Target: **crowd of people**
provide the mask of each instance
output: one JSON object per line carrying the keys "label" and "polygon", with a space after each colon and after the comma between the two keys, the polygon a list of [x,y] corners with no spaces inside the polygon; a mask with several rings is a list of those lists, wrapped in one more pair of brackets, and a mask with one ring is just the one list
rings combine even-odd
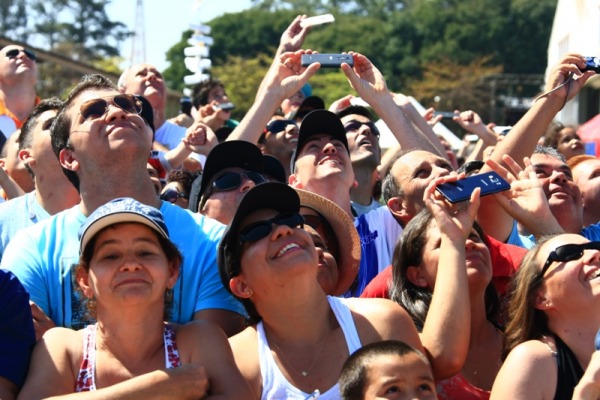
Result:
{"label": "crowd of people", "polygon": [[[232,106],[223,82],[213,78],[197,85],[183,115],[166,115],[166,85],[161,73],[149,63],[129,66],[116,83],[101,75],[85,75],[64,99],[40,99],[35,92],[37,69],[35,52],[15,44],[0,49],[0,135],[2,142],[0,237],[0,399],[76,398],[387,399],[600,399],[600,353],[594,350],[600,323],[594,316],[593,305],[600,300],[600,219],[598,175],[600,160],[586,153],[576,127],[557,124],[556,116],[593,75],[580,54],[566,54],[550,73],[543,92],[511,131],[498,133],[473,110],[455,111],[453,121],[480,140],[456,152],[432,129],[442,119],[429,108],[422,116],[404,95],[390,92],[381,73],[366,56],[348,50],[354,65],[341,64],[340,69],[349,81],[348,94],[327,107],[308,82],[321,64],[301,65],[302,55],[314,53],[301,47],[310,29],[302,26],[303,15],[296,17],[282,35],[275,57],[257,92],[255,102],[239,122],[231,118]],[[467,176],[495,171],[511,189],[485,197],[477,187],[466,201],[451,203],[436,190],[442,184],[456,185]],[[383,123],[399,143],[383,150],[378,142]]]}

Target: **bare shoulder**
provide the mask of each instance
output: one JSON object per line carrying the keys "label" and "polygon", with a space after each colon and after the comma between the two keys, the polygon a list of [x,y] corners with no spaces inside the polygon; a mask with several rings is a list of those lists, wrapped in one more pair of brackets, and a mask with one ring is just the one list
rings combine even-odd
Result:
{"label": "bare shoulder", "polygon": [[413,322],[406,311],[398,304],[388,299],[378,298],[353,298],[348,300],[347,304],[352,312],[357,329],[363,345],[375,341],[392,339],[397,340],[401,340],[418,348],[421,349],[421,343],[416,329]]}
{"label": "bare shoulder", "polygon": [[54,327],[45,332],[40,340],[37,342],[36,347],[46,347],[49,353],[67,352],[68,353],[76,353],[80,355],[83,345],[83,330],[77,330],[61,327]]}
{"label": "bare shoulder", "polygon": [[551,350],[546,343],[536,340],[531,340],[520,344],[511,351],[504,362],[498,374],[492,390],[492,399],[503,399],[507,398],[518,399],[541,399],[554,397],[557,380],[557,364]]}
{"label": "bare shoulder", "polygon": [[240,371],[251,387],[256,396],[260,397],[262,382],[260,371],[260,363],[258,351],[258,334],[255,326],[249,326],[241,332],[229,338],[230,345],[231,345],[235,361]]}

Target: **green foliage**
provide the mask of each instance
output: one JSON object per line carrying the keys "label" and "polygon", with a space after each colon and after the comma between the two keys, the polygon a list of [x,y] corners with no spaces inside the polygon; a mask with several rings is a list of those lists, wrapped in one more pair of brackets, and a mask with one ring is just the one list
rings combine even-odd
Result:
{"label": "green foliage", "polygon": [[176,90],[181,91],[185,86],[183,81],[183,77],[192,73],[186,69],[184,62],[184,48],[191,46],[186,42],[194,32],[188,29],[187,31],[183,32],[180,41],[169,49],[166,54],[166,58],[170,63],[170,65],[163,73],[167,87]]}

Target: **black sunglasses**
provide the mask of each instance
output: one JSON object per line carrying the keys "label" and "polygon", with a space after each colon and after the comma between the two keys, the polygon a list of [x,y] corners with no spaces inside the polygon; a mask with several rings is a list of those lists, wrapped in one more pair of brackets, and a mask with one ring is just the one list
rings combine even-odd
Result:
{"label": "black sunglasses", "polygon": [[231,172],[226,172],[221,175],[214,180],[211,186],[213,190],[221,191],[225,191],[234,190],[238,188],[243,184],[244,178],[246,178],[252,181],[257,185],[267,182],[267,179],[261,174],[255,171],[237,172],[229,171]]}
{"label": "black sunglasses", "polygon": [[179,197],[180,198],[189,199],[189,195],[183,192],[178,192],[176,189],[170,188],[165,191],[159,196],[160,200],[162,200],[167,201],[171,203],[175,203]]}
{"label": "black sunglasses", "polygon": [[110,97],[92,99],[80,105],[80,113],[85,121],[95,120],[100,118],[105,115],[108,109],[111,104],[130,114],[141,114],[143,107],[143,103],[138,97],[128,94],[121,94]]}
{"label": "black sunglasses", "polygon": [[266,127],[266,131],[273,133],[278,133],[285,130],[288,125],[292,125],[297,128],[297,125],[295,121],[289,120],[274,120],[270,122],[269,122]]}
{"label": "black sunglasses", "polygon": [[24,50],[16,49],[12,49],[8,51],[5,54],[8,59],[13,59],[17,57],[18,57],[19,53],[22,52],[32,61],[36,61],[37,58],[34,52],[28,49],[22,49]]}
{"label": "black sunglasses", "polygon": [[569,244],[563,245],[558,247],[549,254],[547,259],[541,271],[542,278],[546,272],[551,264],[556,261],[563,262],[571,261],[579,259],[583,256],[584,250],[591,249],[600,250],[600,242],[596,241],[582,244]]}
{"label": "black sunglasses", "polygon": [[376,138],[380,138],[380,133],[378,129],[374,123],[369,121],[370,122],[362,122],[355,120],[353,120],[344,125],[344,129],[346,133],[358,131],[363,125],[365,125],[369,128],[371,132]]}
{"label": "black sunglasses", "polygon": [[240,231],[240,243],[254,242],[258,241],[269,235],[272,231],[274,224],[279,226],[284,225],[293,228],[300,227],[298,228],[303,228],[304,222],[303,216],[298,213],[293,213],[289,214],[280,214],[271,219],[259,221],[250,224]]}

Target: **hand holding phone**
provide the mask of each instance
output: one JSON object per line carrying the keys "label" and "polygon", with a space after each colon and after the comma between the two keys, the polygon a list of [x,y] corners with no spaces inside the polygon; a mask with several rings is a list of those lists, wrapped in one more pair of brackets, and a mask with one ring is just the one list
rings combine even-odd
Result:
{"label": "hand holding phone", "polygon": [[354,66],[354,60],[351,54],[321,54],[315,53],[317,54],[303,54],[301,57],[301,65],[305,67],[317,62],[321,64],[321,67],[328,68],[339,68],[343,62],[352,67]]}
{"label": "hand holding phone", "polygon": [[484,173],[472,176],[452,182],[444,183],[437,186],[436,190],[442,194],[449,202],[454,203],[469,200],[474,189],[478,187],[481,188],[480,196],[483,196],[496,193],[510,189],[510,184],[494,171],[490,171]]}

